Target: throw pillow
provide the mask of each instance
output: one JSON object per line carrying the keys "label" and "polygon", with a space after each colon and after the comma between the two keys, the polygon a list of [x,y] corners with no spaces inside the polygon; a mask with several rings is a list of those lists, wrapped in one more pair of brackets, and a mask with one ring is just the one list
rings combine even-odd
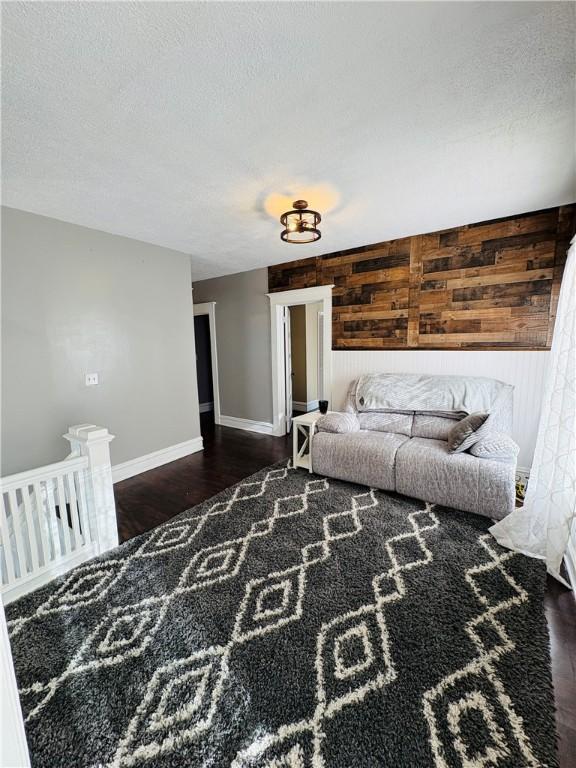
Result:
{"label": "throw pillow", "polygon": [[497,432],[480,438],[471,448],[470,453],[476,457],[506,462],[511,462],[515,460],[519,452],[519,447],[512,438],[505,434]]}
{"label": "throw pillow", "polygon": [[465,451],[480,439],[481,435],[478,435],[477,432],[487,419],[489,414],[483,413],[472,413],[455,424],[450,431],[447,439],[449,450],[451,453]]}
{"label": "throw pillow", "polygon": [[337,433],[345,433],[356,432],[360,430],[360,426],[357,416],[351,413],[342,413],[334,412],[323,415],[319,418],[316,423],[318,431]]}

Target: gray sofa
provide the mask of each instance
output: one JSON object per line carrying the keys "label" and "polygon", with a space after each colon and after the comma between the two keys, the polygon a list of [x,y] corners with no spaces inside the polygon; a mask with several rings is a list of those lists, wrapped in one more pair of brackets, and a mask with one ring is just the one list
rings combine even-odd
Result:
{"label": "gray sofa", "polygon": [[[418,376],[405,374],[370,374],[359,378],[350,386],[344,410],[357,416],[359,430],[340,433],[323,430],[321,420],[312,444],[312,464],[315,473],[398,493],[435,503],[500,519],[513,510],[515,501],[515,471],[518,448],[511,438],[513,390],[511,386],[495,380],[478,377]],[[490,415],[474,436],[475,443],[467,450],[457,453],[449,452],[447,437],[453,426],[468,414],[479,411]]]}

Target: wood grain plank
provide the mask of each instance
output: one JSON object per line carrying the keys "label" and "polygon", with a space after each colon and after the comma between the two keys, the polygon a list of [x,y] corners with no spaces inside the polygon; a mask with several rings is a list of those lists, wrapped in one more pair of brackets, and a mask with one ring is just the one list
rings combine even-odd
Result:
{"label": "wood grain plank", "polygon": [[409,293],[409,312],[407,332],[407,347],[418,347],[420,329],[419,322],[419,299],[422,280],[422,255],[423,241],[421,237],[417,236],[412,238],[410,254]]}
{"label": "wood grain plank", "polygon": [[337,349],[341,348],[350,349],[379,348],[383,349],[390,348],[406,348],[406,343],[405,338],[396,338],[398,339],[387,338],[384,345],[382,338],[339,338],[334,348]]}
{"label": "wood grain plank", "polygon": [[553,269],[549,268],[540,270],[528,270],[521,272],[508,272],[492,274],[488,274],[475,277],[446,280],[446,288],[450,290],[478,286],[487,286],[495,284],[500,284],[546,280],[553,280]]}
{"label": "wood grain plank", "polygon": [[[419,337],[419,341],[421,345],[448,343],[470,342],[470,334],[466,333],[425,334],[420,333]],[[491,332],[474,332],[474,343],[486,341],[488,342],[503,341],[513,342],[515,337],[514,331],[495,331]]]}
{"label": "wood grain plank", "polygon": [[[407,309],[387,310],[377,310],[369,312],[367,311],[361,314],[365,320],[380,319],[407,318],[409,310]],[[350,321],[358,319],[359,312],[347,312],[339,314],[338,320],[342,321]]]}
{"label": "wood grain plank", "polygon": [[411,268],[409,265],[404,266],[365,272],[352,273],[346,283],[351,286],[365,284],[384,283],[408,280]]}
{"label": "wood grain plank", "polygon": [[452,270],[448,270],[439,272],[428,273],[424,276],[427,282],[438,280],[458,280],[479,277],[483,282],[485,276],[495,277],[499,275],[505,275],[515,273],[524,273],[531,272],[535,273],[553,269],[554,265],[554,251],[545,258],[535,260],[538,262],[535,267],[531,260],[525,257],[523,261],[516,259],[515,261],[495,264],[483,267]]}
{"label": "wood grain plank", "polygon": [[535,215],[528,215],[470,226],[458,230],[458,245],[464,245],[534,234],[544,232],[555,233],[557,223],[557,209],[552,209]]}
{"label": "wood grain plank", "polygon": [[494,308],[465,309],[457,310],[451,309],[439,312],[441,319],[500,319],[498,318],[506,319],[511,317],[512,308],[508,307]]}

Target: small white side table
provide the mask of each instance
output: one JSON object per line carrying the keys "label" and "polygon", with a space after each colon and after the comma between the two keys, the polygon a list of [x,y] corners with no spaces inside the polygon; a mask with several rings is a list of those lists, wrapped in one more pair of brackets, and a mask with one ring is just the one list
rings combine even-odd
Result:
{"label": "small white side table", "polygon": [[[311,473],[313,472],[312,463],[312,443],[314,435],[316,422],[322,414],[318,411],[314,411],[292,418],[293,432],[293,466],[305,468]],[[299,433],[303,435],[304,441],[299,450],[298,446],[298,441]]]}

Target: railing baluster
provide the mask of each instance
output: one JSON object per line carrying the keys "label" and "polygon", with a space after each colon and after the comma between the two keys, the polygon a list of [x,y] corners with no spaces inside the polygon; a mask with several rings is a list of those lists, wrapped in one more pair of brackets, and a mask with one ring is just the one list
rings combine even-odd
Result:
{"label": "railing baluster", "polygon": [[19,575],[21,579],[28,571],[28,564],[26,554],[26,539],[29,537],[25,537],[22,528],[22,517],[20,512],[15,489],[11,489],[8,493],[9,507],[11,515],[16,544],[16,550],[19,567]]}
{"label": "railing baluster", "polygon": [[39,548],[31,505],[28,485],[24,485],[21,490],[22,499],[28,532],[28,538],[30,549],[32,571],[36,571],[39,566]]}
{"label": "railing baluster", "polygon": [[44,555],[44,567],[55,557],[56,549],[53,539],[47,515],[47,505],[44,504],[40,482],[38,481],[33,483],[34,496],[37,518],[39,523],[40,533]]}
{"label": "railing baluster", "polygon": [[6,571],[6,579],[2,579],[9,584],[16,580],[12,549],[12,543],[10,535],[7,517],[7,512],[5,504],[4,493],[0,493],[1,502],[0,509],[0,529],[2,541],[2,546]]}
{"label": "railing baluster", "polygon": [[66,481],[68,488],[68,492],[70,508],[70,514],[73,536],[74,534],[74,548],[77,549],[85,544],[84,534],[84,530],[80,523],[78,506],[75,485],[74,472],[66,473]]}
{"label": "railing baluster", "polygon": [[[54,532],[56,532],[56,536],[61,557],[66,554],[65,544],[62,532],[62,528],[56,510],[55,498],[56,484],[56,479],[52,478],[45,481],[46,495],[48,513],[48,521],[52,539],[54,540]],[[56,542],[54,542],[55,554],[57,558],[56,549]]]}
{"label": "railing baluster", "polygon": [[63,478],[60,474],[57,479],[57,486],[59,503],[60,519],[64,534],[64,539],[66,551],[68,553],[72,552],[70,533],[70,527],[68,523],[68,513],[66,503],[66,497],[64,487]]}
{"label": "railing baluster", "polygon": [[77,495],[79,515],[85,543],[87,544],[93,542],[93,524],[89,519],[89,510],[86,493],[86,474],[82,470],[74,472],[77,484]]}

